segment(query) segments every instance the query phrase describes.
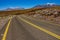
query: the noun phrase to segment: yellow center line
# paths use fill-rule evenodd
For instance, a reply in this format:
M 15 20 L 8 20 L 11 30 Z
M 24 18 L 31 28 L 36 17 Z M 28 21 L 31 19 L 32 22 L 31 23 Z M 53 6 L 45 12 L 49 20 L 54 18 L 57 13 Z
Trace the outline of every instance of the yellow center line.
M 6 29 L 2 38 L 2 40 L 6 40 L 6 38 L 8 31 L 10 24 L 12 18 L 11 16 L 7 25 Z
M 52 36 L 60 40 L 60 35 L 58 35 L 54 33 L 43 28 L 32 23 L 20 17 L 20 21 L 21 20 L 29 24 L 30 25 L 31 25 L 36 28 Z
M 43 22 L 54 25 L 59 26 L 60 26 L 59 24 L 55 24 L 51 22 L 47 22 L 43 21 Z M 23 16 L 30 19 L 32 19 L 40 22 L 40 20 L 36 20 L 37 19 L 30 17 L 32 18 L 30 18 L 26 16 Z
M 55 24 L 51 22 L 47 22 L 43 20 L 43 22 L 48 23 L 48 24 L 52 24 L 52 25 L 60 26 L 59 24 Z M 37 20 L 37 21 L 40 21 L 40 20 Z M 34 20 L 36 20 L 35 18 Z M 33 18 L 32 18 L 33 19 Z

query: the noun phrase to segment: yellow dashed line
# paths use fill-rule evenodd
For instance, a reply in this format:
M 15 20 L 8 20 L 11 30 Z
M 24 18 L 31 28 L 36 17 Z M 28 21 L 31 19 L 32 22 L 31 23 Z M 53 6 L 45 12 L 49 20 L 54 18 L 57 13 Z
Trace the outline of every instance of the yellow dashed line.
M 6 38 L 8 31 L 10 24 L 12 17 L 10 17 L 10 19 L 7 25 L 7 27 L 2 38 L 2 40 L 6 40 Z
M 43 28 L 32 23 L 20 17 L 21 20 L 29 24 L 30 25 L 31 25 L 36 28 L 52 36 L 60 40 L 60 36 L 54 33 Z

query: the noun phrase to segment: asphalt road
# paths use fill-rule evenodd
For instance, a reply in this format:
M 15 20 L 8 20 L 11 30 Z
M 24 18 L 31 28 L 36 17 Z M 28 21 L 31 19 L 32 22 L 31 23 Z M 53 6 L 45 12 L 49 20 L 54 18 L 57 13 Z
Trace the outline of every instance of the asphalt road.
M 4 28 L 0 31 L 0 34 L 3 34 L 3 36 L 0 36 L 0 40 L 60 40 L 60 26 L 57 26 L 57 25 L 52 25 L 52 24 L 49 24 L 45 22 L 42 22 L 42 21 L 33 20 L 33 18 L 28 18 L 22 15 L 21 16 L 16 16 L 11 19 L 10 19 L 11 21 L 10 21 L 10 25 L 9 22 L 6 23 L 6 25 L 4 25 Z M 5 31 L 7 29 L 8 31 Z M 6 34 L 3 34 L 5 32 Z M 6 36 L 4 37 L 4 35 Z M 9 24 L 9 25 L 8 24 Z M 7 26 L 8 25 L 8 26 Z M 9 27 L 9 28 L 8 28 Z

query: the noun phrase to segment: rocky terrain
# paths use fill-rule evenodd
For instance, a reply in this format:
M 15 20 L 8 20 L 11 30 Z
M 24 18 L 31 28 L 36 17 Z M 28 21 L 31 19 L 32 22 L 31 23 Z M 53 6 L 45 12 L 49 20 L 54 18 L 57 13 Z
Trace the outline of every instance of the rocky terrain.
M 26 15 L 31 16 L 41 20 L 49 21 L 60 24 L 60 10 L 56 9 L 45 9 L 43 10 L 38 10 L 34 12 L 30 12 L 30 13 Z

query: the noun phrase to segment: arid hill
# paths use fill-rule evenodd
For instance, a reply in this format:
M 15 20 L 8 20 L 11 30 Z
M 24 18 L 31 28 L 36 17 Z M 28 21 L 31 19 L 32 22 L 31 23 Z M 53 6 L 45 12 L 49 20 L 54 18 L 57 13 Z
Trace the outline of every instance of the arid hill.
M 28 14 L 31 12 L 35 12 L 30 14 L 34 14 L 36 12 L 34 11 L 42 10 L 46 10 L 44 9 L 51 10 L 49 9 L 55 10 L 53 9 L 60 10 L 60 6 L 54 6 L 56 7 L 52 7 L 44 8 L 34 8 L 21 10 L 13 10 L 7 11 L 9 10 L 5 11 L 0 11 L 0 16 L 2 16 L 13 15 L 25 14 L 29 13 Z

